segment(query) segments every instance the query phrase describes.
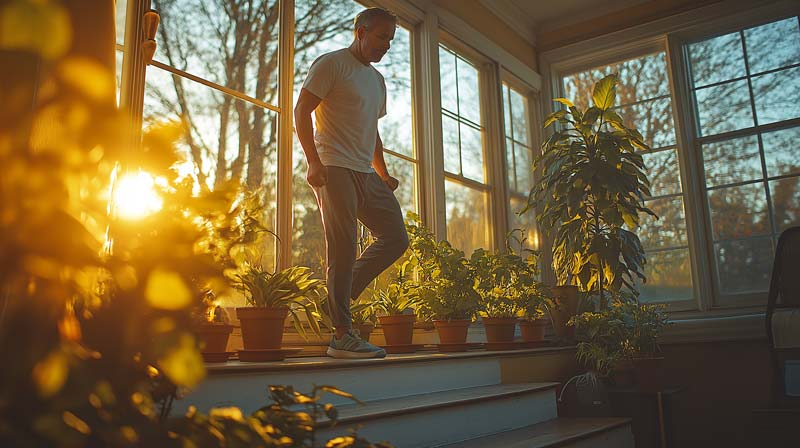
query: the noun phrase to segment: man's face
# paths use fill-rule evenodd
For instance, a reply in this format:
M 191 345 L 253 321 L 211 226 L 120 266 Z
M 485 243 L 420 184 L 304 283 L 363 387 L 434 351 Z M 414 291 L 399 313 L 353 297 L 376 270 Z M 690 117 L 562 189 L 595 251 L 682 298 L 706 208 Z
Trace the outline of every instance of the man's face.
M 375 21 L 368 27 L 360 27 L 358 30 L 358 36 L 361 53 L 369 62 L 379 62 L 385 54 L 390 49 L 390 42 L 394 39 L 396 25 L 393 21 L 385 19 Z

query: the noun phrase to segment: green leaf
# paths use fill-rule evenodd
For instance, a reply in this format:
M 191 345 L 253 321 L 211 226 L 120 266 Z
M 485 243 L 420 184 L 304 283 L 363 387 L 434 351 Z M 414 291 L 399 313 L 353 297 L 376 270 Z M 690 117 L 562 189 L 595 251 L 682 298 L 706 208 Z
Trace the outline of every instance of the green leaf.
M 569 108 L 573 107 L 574 105 L 570 100 L 563 98 L 556 98 L 552 101 L 558 102 L 568 107 Z
M 566 114 L 567 112 L 564 110 L 559 110 L 555 112 L 548 115 L 545 121 L 543 126 L 546 128 L 558 120 L 563 118 Z
M 601 110 L 596 107 L 590 107 L 586 112 L 583 118 L 582 123 L 588 126 L 593 125 L 597 120 L 601 114 Z
M 613 74 L 605 77 L 595 84 L 593 94 L 593 100 L 594 106 L 603 111 L 610 109 L 614 105 L 616 98 L 616 92 L 617 76 Z

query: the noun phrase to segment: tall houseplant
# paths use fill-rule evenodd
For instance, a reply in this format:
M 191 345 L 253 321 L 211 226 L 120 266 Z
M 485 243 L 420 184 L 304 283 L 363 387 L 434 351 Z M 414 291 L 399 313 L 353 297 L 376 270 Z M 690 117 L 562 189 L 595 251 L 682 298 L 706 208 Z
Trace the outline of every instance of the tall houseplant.
M 635 277 L 644 280 L 643 267 L 645 263 L 644 250 L 637 235 L 631 231 L 638 226 L 641 212 L 656 216 L 644 204 L 644 199 L 651 195 L 642 155 L 638 152 L 650 149 L 637 130 L 627 127 L 615 110 L 617 75 L 608 75 L 595 84 L 592 97 L 593 105 L 582 112 L 567 99 L 559 98 L 555 100 L 566 107 L 549 115 L 544 122 L 544 128 L 554 126 L 554 133 L 542 144 L 542 154 L 534 161 L 534 169 L 540 173 L 540 179 L 531 190 L 526 209 L 535 209 L 538 225 L 553 238 L 553 264 L 559 283 L 576 285 L 585 291 L 596 291 L 600 298 L 601 310 L 607 306 L 606 293 L 619 291 L 623 286 L 635 292 Z

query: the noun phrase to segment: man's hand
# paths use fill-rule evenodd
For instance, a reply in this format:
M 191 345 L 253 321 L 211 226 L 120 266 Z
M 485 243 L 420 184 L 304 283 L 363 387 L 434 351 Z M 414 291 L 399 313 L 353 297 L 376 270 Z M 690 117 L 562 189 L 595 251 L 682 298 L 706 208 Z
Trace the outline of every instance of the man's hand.
M 324 186 L 327 182 L 327 167 L 320 162 L 317 162 L 308 164 L 307 181 L 312 187 L 319 187 Z
M 382 181 L 393 191 L 397 189 L 399 185 L 399 181 L 395 178 L 387 174 L 388 175 L 382 176 L 381 177 Z

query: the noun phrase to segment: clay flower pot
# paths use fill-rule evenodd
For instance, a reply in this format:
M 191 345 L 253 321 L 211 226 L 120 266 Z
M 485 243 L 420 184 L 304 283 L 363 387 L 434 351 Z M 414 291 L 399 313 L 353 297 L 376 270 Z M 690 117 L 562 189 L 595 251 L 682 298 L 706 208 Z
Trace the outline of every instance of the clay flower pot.
M 383 330 L 387 345 L 408 345 L 412 344 L 413 330 L 415 319 L 415 315 L 392 315 L 388 316 L 379 316 L 378 318 Z
M 574 340 L 575 327 L 566 325 L 570 319 L 577 314 L 579 294 L 578 286 L 566 285 L 552 287 L 551 289 L 556 306 L 549 310 L 553 322 L 555 335 L 561 339 Z
M 244 307 L 235 309 L 241 324 L 243 344 L 245 350 L 280 349 L 282 344 L 284 325 L 285 320 L 288 314 L 288 308 L 266 308 Z
M 549 323 L 549 319 L 543 318 L 533 320 L 525 319 L 519 321 L 522 339 L 525 342 L 539 342 L 544 341 L 546 328 Z
M 486 338 L 488 343 L 508 342 L 512 342 L 514 338 L 515 328 L 517 321 L 516 317 L 499 317 L 495 318 L 487 317 L 483 317 L 483 322 L 486 333 Z
M 233 328 L 232 325 L 221 323 L 213 323 L 209 322 L 200 325 L 195 332 L 201 344 L 201 352 L 206 353 L 223 353 L 227 351 L 228 340 Z
M 462 344 L 466 343 L 467 336 L 470 320 L 452 320 L 448 321 L 442 320 L 440 321 L 436 320 L 434 324 L 439 336 L 440 344 Z

